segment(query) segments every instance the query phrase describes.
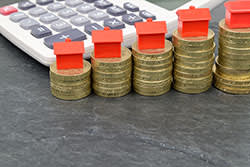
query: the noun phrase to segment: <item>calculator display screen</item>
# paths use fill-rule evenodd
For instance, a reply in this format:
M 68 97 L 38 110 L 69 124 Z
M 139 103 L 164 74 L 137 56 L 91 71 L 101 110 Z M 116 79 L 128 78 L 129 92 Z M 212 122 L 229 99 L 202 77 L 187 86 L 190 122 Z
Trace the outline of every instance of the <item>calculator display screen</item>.
M 173 10 L 185 4 L 186 3 L 192 1 L 190 0 L 146 0 L 152 3 L 167 9 L 169 10 Z

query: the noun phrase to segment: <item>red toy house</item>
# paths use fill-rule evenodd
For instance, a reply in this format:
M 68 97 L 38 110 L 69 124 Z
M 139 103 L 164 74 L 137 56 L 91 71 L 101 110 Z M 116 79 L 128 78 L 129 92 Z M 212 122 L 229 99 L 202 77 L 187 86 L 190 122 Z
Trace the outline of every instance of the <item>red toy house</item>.
M 54 43 L 54 53 L 56 56 L 57 68 L 58 70 L 67 69 L 72 69 L 83 68 L 83 55 L 85 51 L 84 48 L 84 43 L 83 41 L 75 42 L 71 42 L 71 40 L 70 39 L 66 39 L 65 42 L 62 42 Z
M 148 21 L 146 22 L 137 22 L 135 25 L 138 38 L 138 48 L 139 50 L 152 49 L 156 49 L 165 48 L 165 35 L 167 32 L 167 26 L 165 21 L 157 21 L 153 22 L 151 18 L 146 20 Z
M 123 41 L 123 37 L 122 30 L 111 30 L 107 27 L 105 27 L 104 30 L 93 31 L 92 34 L 92 41 L 94 44 L 94 52 L 95 58 L 120 58 L 121 56 L 121 44 Z
M 209 8 L 195 8 L 194 6 L 190 6 L 190 8 L 188 9 L 184 9 L 176 11 L 179 18 L 178 21 L 178 31 L 181 35 L 183 37 L 191 37 L 202 36 L 206 36 L 208 35 L 208 31 L 209 21 L 211 20 L 211 16 Z
M 224 4 L 226 9 L 226 13 L 225 20 L 228 27 L 233 29 L 234 28 L 249 28 L 250 26 L 250 2 L 249 0 L 247 1 L 239 0 L 237 1 L 231 1 L 227 2 Z

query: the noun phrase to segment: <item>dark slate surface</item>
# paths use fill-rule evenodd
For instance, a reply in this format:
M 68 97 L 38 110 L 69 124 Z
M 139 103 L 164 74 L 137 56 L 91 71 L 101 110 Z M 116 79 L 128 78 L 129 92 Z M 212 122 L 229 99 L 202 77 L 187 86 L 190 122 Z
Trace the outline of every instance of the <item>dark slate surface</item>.
M 114 99 L 103 98 L 92 95 L 85 99 L 73 102 L 61 101 L 51 96 L 49 88 L 48 68 L 41 65 L 13 45 L 0 34 L 0 163 L 0 167 L 81 167 L 85 166 L 102 167 L 118 166 L 123 167 L 201 167 L 250 167 L 250 96 L 234 96 L 223 93 L 214 88 L 200 95 L 187 95 L 179 93 L 173 90 L 164 96 L 152 98 L 144 97 L 132 93 L 125 97 Z M 210 26 L 217 31 L 217 23 L 223 16 L 223 5 L 213 11 L 213 20 Z M 1 0 L 0 4 L 6 4 L 9 0 Z

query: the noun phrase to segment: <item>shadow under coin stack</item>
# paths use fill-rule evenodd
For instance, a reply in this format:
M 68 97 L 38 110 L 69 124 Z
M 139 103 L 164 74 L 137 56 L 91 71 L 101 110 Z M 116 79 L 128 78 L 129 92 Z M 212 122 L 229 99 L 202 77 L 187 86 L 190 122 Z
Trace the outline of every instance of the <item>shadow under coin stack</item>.
M 219 55 L 216 60 L 216 64 L 213 69 L 215 76 L 215 87 L 225 92 L 233 94 L 250 94 L 250 28 L 235 29 L 231 29 L 225 24 L 225 20 L 222 20 L 219 24 L 220 29 L 219 44 Z
M 121 58 L 95 58 L 94 53 L 92 53 L 91 59 L 93 71 L 92 75 L 93 81 L 93 88 L 95 93 L 100 96 L 107 97 L 119 97 L 127 95 L 131 90 L 131 82 L 132 64 L 132 60 L 131 51 L 127 48 L 123 47 L 122 50 Z
M 140 51 L 138 48 L 137 42 L 133 44 L 132 49 L 133 49 L 134 69 L 133 84 L 135 92 L 142 95 L 147 96 L 158 96 L 166 93 L 171 89 L 172 79 L 172 71 L 173 67 L 172 63 L 173 59 L 172 54 L 172 44 L 170 41 L 166 41 L 165 44 L 165 48 L 163 49 L 156 49 Z
M 215 58 L 214 54 L 215 48 L 214 38 L 215 34 L 210 28 L 208 31 L 208 36 L 190 37 L 181 37 L 178 31 L 175 31 L 172 38 L 174 47 L 174 88 L 178 91 L 183 92 L 181 93 L 196 94 L 201 93 L 206 91 L 212 86 L 213 76 L 212 69 L 214 62 L 214 58 Z
M 57 66 L 54 62 L 50 67 L 50 83 L 52 95 L 60 99 L 67 100 L 77 100 L 83 98 L 87 96 L 91 93 L 91 65 L 88 61 L 84 61 L 84 65 L 82 69 L 73 69 L 61 70 L 57 70 Z

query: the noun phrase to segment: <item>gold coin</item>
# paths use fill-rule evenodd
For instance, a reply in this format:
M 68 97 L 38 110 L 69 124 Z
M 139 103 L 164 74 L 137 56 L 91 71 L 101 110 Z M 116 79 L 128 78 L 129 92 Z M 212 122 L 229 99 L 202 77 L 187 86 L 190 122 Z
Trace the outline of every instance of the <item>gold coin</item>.
M 229 39 L 225 37 L 221 36 L 219 38 L 219 45 L 222 46 L 226 46 L 234 48 L 249 48 L 250 46 L 250 37 L 249 40 L 243 39 L 240 40 L 239 38 L 239 40 L 230 38 Z
M 156 49 L 140 50 L 138 49 L 138 45 L 136 41 L 132 46 L 132 52 L 134 56 L 139 56 L 143 58 L 143 59 L 152 58 L 159 58 L 159 59 L 168 57 L 172 55 L 172 51 L 173 47 L 171 42 L 167 40 L 165 40 L 165 48 L 161 49 Z
M 94 90 L 94 93 L 99 96 L 109 98 L 113 98 L 122 97 L 130 93 L 131 92 L 131 88 L 129 88 L 127 89 L 122 91 L 116 92 L 103 92 L 96 90 Z
M 213 80 L 213 76 L 212 74 L 205 77 L 199 78 L 186 78 L 175 75 L 174 78 L 174 83 L 175 83 L 179 82 L 178 83 L 188 84 L 192 85 L 191 84 L 195 85 L 204 84 L 211 82 Z
M 213 65 L 215 60 L 215 56 L 213 54 L 212 58 L 208 59 L 210 60 L 196 61 L 197 62 L 191 61 L 187 61 L 187 59 L 183 59 L 183 56 L 182 58 L 178 57 L 176 57 L 175 62 L 175 64 L 178 64 L 180 66 L 184 66 L 194 68 L 200 68 L 209 66 Z
M 217 82 L 215 82 L 214 85 L 216 88 L 226 93 L 238 95 L 245 95 L 250 94 L 250 89 L 236 88 L 232 88 L 224 84 Z
M 207 91 L 211 88 L 211 85 L 203 88 L 198 89 L 190 88 L 186 88 L 178 87 L 175 85 L 174 84 L 174 89 L 182 93 L 189 94 L 198 94 L 203 93 Z
M 205 73 L 199 73 L 201 74 L 197 73 L 199 74 L 193 73 L 191 73 L 181 72 L 175 69 L 174 70 L 174 77 L 176 75 L 177 76 L 187 78 L 201 78 L 212 74 L 212 71 L 209 71 Z
M 184 49 L 183 49 L 176 47 L 175 46 L 174 51 L 176 54 L 190 57 L 194 58 L 199 57 L 205 57 L 209 55 L 213 55 L 215 51 L 216 45 L 215 43 L 214 43 L 211 48 L 203 50 L 204 49 L 201 49 L 197 51 L 191 51 Z
M 51 87 L 53 87 L 60 90 L 70 90 L 77 89 L 90 88 L 91 84 L 91 81 L 90 80 L 86 82 L 80 84 L 74 85 L 60 84 L 59 82 L 59 84 L 54 82 L 50 82 Z
M 97 87 L 112 88 L 118 88 L 126 86 L 131 86 L 131 78 L 127 79 L 129 80 L 118 82 L 104 82 L 94 81 L 93 84 L 94 85 Z
M 227 46 L 223 45 L 225 46 L 220 45 L 219 49 L 222 51 L 227 53 L 238 54 L 250 55 L 250 46 L 247 48 L 235 48 Z
M 188 62 L 198 62 L 207 61 L 211 60 L 214 56 L 214 54 L 199 56 L 199 57 L 197 56 L 195 57 L 183 55 L 176 53 L 174 53 L 174 57 L 176 61 L 176 59 L 178 60 Z
M 128 68 L 128 69 L 125 70 L 127 71 L 118 72 L 120 71 L 116 72 L 105 72 L 93 70 L 92 76 L 94 76 L 91 78 L 94 78 L 98 80 L 99 79 L 101 80 L 104 79 L 108 78 L 106 79 L 112 78 L 110 79 L 119 78 L 129 78 L 131 76 L 132 72 L 132 68 Z
M 143 65 L 136 62 L 134 62 L 134 66 L 138 68 L 146 70 L 150 70 L 154 71 L 157 70 L 155 71 L 160 70 L 164 70 L 164 69 L 166 70 L 172 67 L 172 65 L 173 67 L 172 62 L 166 63 L 167 64 L 152 65 Z
M 52 80 L 60 81 L 65 82 L 70 82 L 81 81 L 86 79 L 86 77 L 90 76 L 91 72 L 91 64 L 88 62 L 84 60 L 84 67 L 81 69 L 73 69 L 61 70 L 57 70 L 56 62 L 50 65 L 50 78 L 52 78 Z
M 218 58 L 216 58 L 216 72 L 219 74 L 231 76 L 235 76 L 242 77 L 250 76 L 250 70 L 244 70 L 233 68 L 226 67 L 222 65 L 218 62 Z
M 109 68 L 111 67 L 96 66 L 92 66 L 92 69 L 97 71 L 108 72 L 106 73 L 111 72 L 120 72 L 125 71 L 130 68 L 132 68 L 132 61 L 131 63 L 121 66 L 117 67 Z
M 130 81 L 128 84 L 122 85 L 119 87 L 111 87 L 113 88 L 107 87 L 102 87 L 98 85 L 94 84 L 92 85 L 94 90 L 96 90 L 102 92 L 117 92 L 126 90 L 131 87 L 131 86 L 132 85 Z
M 187 73 L 191 73 L 199 75 L 200 74 L 208 73 L 212 71 L 212 66 L 213 66 L 212 64 L 205 67 L 199 68 L 192 68 L 185 66 L 180 66 L 180 65 L 175 63 L 174 65 L 174 69 L 180 72 Z
M 218 63 L 222 65 L 223 66 L 235 69 L 236 68 L 240 70 L 250 70 L 250 59 L 249 61 L 245 60 L 233 60 L 228 58 L 222 57 L 224 56 L 219 56 L 218 59 Z
M 68 92 L 63 92 L 53 88 L 54 87 L 51 87 L 51 91 L 52 95 L 59 99 L 66 100 L 78 100 L 83 98 L 86 97 L 91 94 L 91 89 L 85 90 L 86 91 L 78 90 L 74 90 L 74 93 L 70 92 L 72 91 Z M 78 93 L 75 93 L 76 92 Z
M 135 85 L 134 86 L 134 91 L 139 94 L 143 96 L 152 96 L 152 97 L 156 96 L 160 96 L 164 94 L 165 94 L 170 91 L 171 87 L 172 84 L 170 82 L 169 84 L 162 87 L 157 88 L 153 88 L 149 87 L 147 88 Z
M 172 54 L 171 56 L 165 58 L 161 58 L 160 60 L 160 58 L 154 59 L 153 58 L 149 59 L 145 59 L 140 57 L 141 56 L 133 56 L 134 60 L 134 63 L 144 65 L 159 65 L 169 63 L 171 63 L 173 60 Z
M 250 60 L 250 55 L 248 54 L 235 54 L 229 53 L 224 51 L 219 48 L 218 50 L 219 54 L 219 56 L 235 60 Z
M 177 29 L 173 34 L 173 35 L 172 39 L 174 47 L 177 47 L 184 50 L 194 51 L 207 50 L 213 47 L 215 33 L 210 29 L 208 31 L 208 36 L 194 37 L 184 37 L 186 38 L 181 37 Z
M 220 34 L 223 34 L 225 36 L 230 36 L 238 38 L 245 37 L 250 37 L 250 28 L 235 29 L 231 29 L 226 25 L 225 20 L 224 18 L 223 20 L 222 20 L 219 22 Z
M 111 68 L 115 68 L 114 69 L 118 67 L 119 68 L 121 66 L 126 66 L 126 65 L 131 63 L 132 61 L 132 57 L 131 52 L 128 48 L 124 47 L 122 47 L 122 51 L 121 58 L 95 58 L 94 56 L 94 52 L 92 52 L 91 59 L 92 65 L 95 67 Z
M 136 85 L 143 87 L 148 87 L 157 88 L 165 85 L 170 83 L 171 81 L 172 83 L 172 76 L 169 77 L 163 80 L 157 81 L 149 81 L 141 80 L 134 78 L 133 80 L 133 84 Z

